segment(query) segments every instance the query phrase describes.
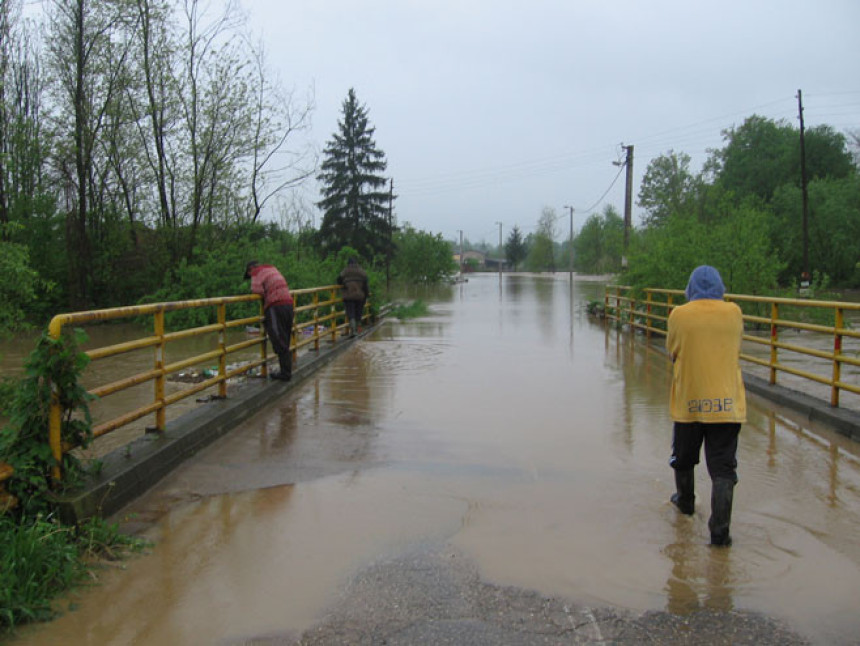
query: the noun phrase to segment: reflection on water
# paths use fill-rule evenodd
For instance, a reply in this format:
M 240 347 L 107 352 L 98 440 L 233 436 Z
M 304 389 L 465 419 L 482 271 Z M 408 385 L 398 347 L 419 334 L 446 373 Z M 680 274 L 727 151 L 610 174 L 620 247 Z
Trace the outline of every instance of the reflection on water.
M 783 620 L 818 643 L 849 643 L 860 630 L 855 601 L 860 581 L 860 453 L 855 443 L 751 395 L 749 421 L 741 431 L 731 549 L 715 550 L 707 546 L 710 484 L 703 465 L 696 472 L 697 510 L 691 518 L 678 516 L 668 499 L 675 485 L 668 465 L 671 431 L 667 402 L 670 375 L 661 339 L 650 344 L 587 318 L 584 305 L 603 296 L 602 282 L 579 279 L 571 286 L 566 273 L 555 276 L 470 276 L 468 283 L 415 293 L 432 304 L 432 315 L 420 320 L 390 321 L 289 394 L 198 455 L 128 510 L 157 542 L 151 553 L 80 598 L 80 608 L 21 643 L 186 643 L 192 633 L 202 642 L 299 633 L 317 622 L 357 568 L 420 543 L 446 541 L 472 557 L 487 580 L 565 597 L 579 603 L 685 614 L 699 609 L 759 611 Z
M 725 612 L 734 610 L 732 564 L 731 554 L 729 550 L 717 550 L 703 544 L 694 533 L 694 526 L 689 519 L 678 514 L 674 520 L 676 532 L 676 541 L 665 548 L 664 553 L 671 563 L 671 572 L 665 584 L 666 601 L 666 609 L 675 614 L 686 615 L 701 609 Z

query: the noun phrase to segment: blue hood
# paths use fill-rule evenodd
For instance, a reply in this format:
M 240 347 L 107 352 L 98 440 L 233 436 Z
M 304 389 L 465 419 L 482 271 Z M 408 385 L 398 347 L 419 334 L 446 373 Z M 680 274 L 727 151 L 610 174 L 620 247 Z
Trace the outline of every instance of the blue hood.
M 691 274 L 685 292 L 686 297 L 688 301 L 703 299 L 711 299 L 722 300 L 725 292 L 725 288 L 719 273 L 715 268 L 707 265 L 703 265 L 696 268 Z

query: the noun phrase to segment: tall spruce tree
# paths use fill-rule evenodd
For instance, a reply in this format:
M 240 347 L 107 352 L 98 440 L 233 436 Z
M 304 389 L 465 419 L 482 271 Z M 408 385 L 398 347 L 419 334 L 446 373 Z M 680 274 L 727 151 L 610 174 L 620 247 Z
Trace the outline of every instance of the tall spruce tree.
M 354 89 L 350 89 L 342 108 L 343 118 L 338 122 L 339 130 L 327 144 L 317 179 L 321 182 L 321 200 L 317 203 L 324 213 L 318 236 L 323 249 L 335 252 L 345 245 L 353 247 L 369 261 L 378 256 L 387 256 L 391 251 L 394 226 L 391 220 L 390 206 L 393 195 L 384 189 L 389 181 L 382 175 L 387 165 L 384 153 L 377 148 L 373 136 L 375 129 L 369 125 L 367 107 L 358 103 Z
M 512 267 L 515 272 L 518 266 L 528 255 L 528 248 L 518 226 L 514 226 L 504 246 L 505 254 L 508 261 Z

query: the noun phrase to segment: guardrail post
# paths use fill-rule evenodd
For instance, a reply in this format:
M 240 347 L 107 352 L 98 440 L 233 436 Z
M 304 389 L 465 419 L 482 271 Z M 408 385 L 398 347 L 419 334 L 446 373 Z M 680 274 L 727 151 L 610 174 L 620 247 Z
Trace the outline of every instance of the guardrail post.
M 771 306 L 770 341 L 771 339 L 770 350 L 770 368 L 769 383 L 774 386 L 777 382 L 777 370 L 776 365 L 778 361 L 778 348 L 776 344 L 778 341 L 778 328 L 777 321 L 779 317 L 779 304 L 776 302 L 772 302 Z
M 635 316 L 636 300 L 632 297 L 633 292 L 632 290 L 628 290 L 628 323 L 631 333 L 635 330 Z
M 61 435 L 62 422 L 61 407 L 59 400 L 58 389 L 55 383 L 50 383 L 51 395 L 51 401 L 49 417 L 49 443 L 54 461 L 52 469 L 52 478 L 56 484 L 62 480 L 62 461 L 63 455 Z
M 263 378 L 267 378 L 268 374 L 267 353 L 267 338 L 265 324 L 265 318 L 264 303 L 262 299 L 259 300 L 259 311 L 260 321 L 259 321 L 261 341 L 260 346 L 260 357 L 262 362 L 261 367 L 261 374 Z
M 293 324 L 290 331 L 288 348 L 290 356 L 290 360 L 294 365 L 298 360 L 298 342 L 297 329 L 295 323 L 295 313 L 294 315 Z
M 225 399 L 227 395 L 226 370 L 226 312 L 226 304 L 222 302 L 217 306 L 217 316 L 220 327 L 219 334 L 219 376 L 222 380 L 219 383 L 218 396 Z
M 331 330 L 332 337 L 331 342 L 334 343 L 337 341 L 337 336 L 338 320 L 337 313 L 336 294 L 335 290 L 330 290 L 330 300 L 332 304 L 330 307 L 330 314 L 332 315 Z
M 5 481 L 9 479 L 14 473 L 14 468 L 4 462 L 0 462 L 0 515 L 15 508 L 18 503 L 18 499 L 14 496 L 5 490 Z
M 652 293 L 649 289 L 646 292 L 646 339 L 650 340 L 651 336 L 651 319 L 650 315 L 652 310 Z
M 842 346 L 843 337 L 840 331 L 844 329 L 844 311 L 842 307 L 837 307 L 835 313 L 834 343 L 833 358 L 833 366 L 831 392 L 831 406 L 835 407 L 839 406 L 840 391 L 838 385 L 839 381 L 841 380 Z
M 166 344 L 164 339 L 165 329 L 164 309 L 160 308 L 154 315 L 154 334 L 159 339 L 159 343 L 155 347 L 155 370 L 158 371 L 154 381 L 155 389 L 155 401 L 160 405 L 156 412 L 156 429 L 162 433 L 166 427 L 165 381 L 164 371 Z
M 319 321 L 319 292 L 316 290 L 313 294 L 313 329 L 314 347 L 314 351 L 319 352 L 320 348 Z
M 48 437 L 49 445 L 54 462 L 52 469 L 52 479 L 55 484 L 60 482 L 62 478 L 62 459 L 63 455 L 61 429 L 62 425 L 62 413 L 57 386 L 50 382 L 51 397 L 50 402 Z M 61 337 L 63 323 L 58 321 L 58 317 L 54 317 L 49 326 L 49 336 L 56 341 Z

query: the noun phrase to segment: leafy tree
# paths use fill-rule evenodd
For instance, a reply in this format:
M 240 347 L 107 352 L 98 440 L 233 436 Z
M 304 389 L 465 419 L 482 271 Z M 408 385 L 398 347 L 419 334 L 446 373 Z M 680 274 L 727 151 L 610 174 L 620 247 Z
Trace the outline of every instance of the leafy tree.
M 531 271 L 555 271 L 554 241 L 556 230 L 557 213 L 552 207 L 544 207 L 538 223 L 537 229 L 531 242 L 526 264 Z
M 53 392 L 62 409 L 61 424 L 61 440 L 75 447 L 80 446 L 86 448 L 92 438 L 91 420 L 88 402 L 93 399 L 80 382 L 80 377 L 89 360 L 89 356 L 77 349 L 86 339 L 82 330 L 76 329 L 73 334 L 54 339 L 43 333 L 25 364 L 26 374 L 16 390 L 10 410 L 9 423 L 0 430 L 0 459 L 15 469 L 7 489 L 21 501 L 21 513 L 29 515 L 50 510 L 49 486 L 52 469 L 56 464 L 49 445 L 45 441 L 45 431 L 48 427 Z M 67 477 L 65 484 L 74 484 L 82 474 L 82 466 L 78 458 L 68 451 L 62 457 L 62 469 Z
M 3 241 L 0 235 L 0 275 L 4 276 L 0 284 L 0 335 L 21 329 L 26 326 L 25 306 L 34 299 L 42 286 L 42 282 L 37 274 L 31 267 L 29 261 L 29 253 L 27 247 L 21 244 Z M 0 226 L 0 232 L 12 226 Z
M 324 211 L 319 236 L 323 250 L 335 250 L 347 245 L 354 247 L 365 257 L 371 258 L 389 252 L 393 226 L 389 219 L 389 207 L 392 196 L 385 188 L 388 180 L 382 175 L 387 165 L 384 153 L 378 149 L 373 137 L 375 129 L 369 125 L 367 108 L 358 102 L 354 89 L 350 89 L 342 107 L 342 120 L 338 122 L 339 130 L 326 145 L 318 179 L 321 183 L 322 198 L 317 205 Z
M 726 144 L 722 149 L 714 152 L 709 162 L 710 168 L 715 171 L 718 181 L 726 190 L 734 192 L 738 199 L 753 195 L 765 202 L 770 200 L 777 187 L 787 183 L 794 183 L 798 178 L 792 176 L 793 160 L 795 149 L 793 142 L 796 137 L 792 127 L 784 120 L 777 122 L 754 114 L 745 120 L 741 126 L 723 131 L 723 137 Z
M 810 182 L 808 189 L 809 197 L 809 258 L 811 268 L 827 275 L 834 283 L 856 285 L 860 276 L 857 271 L 857 262 L 860 257 L 860 176 L 856 175 L 841 179 L 821 179 Z M 778 189 L 773 200 L 774 218 L 772 238 L 775 247 L 786 262 L 786 269 L 782 276 L 783 283 L 789 283 L 800 275 L 802 269 L 802 204 L 801 189 L 794 186 L 784 186 Z
M 783 265 L 771 248 L 769 213 L 747 206 L 727 209 L 717 221 L 706 223 L 691 215 L 682 215 L 670 218 L 664 226 L 645 229 L 632 239 L 630 269 L 626 277 L 630 284 L 639 287 L 684 288 L 691 272 L 697 265 L 710 264 L 720 271 L 728 292 L 737 293 L 762 294 L 771 292 L 777 285 L 777 278 Z
M 453 258 L 448 242 L 444 240 L 441 234 L 434 234 L 417 230 L 407 224 L 395 235 L 395 241 L 398 252 L 394 259 L 393 269 L 396 277 L 412 283 L 435 283 L 448 277 L 457 272 L 457 266 Z
M 808 181 L 813 181 L 819 179 L 838 179 L 850 176 L 856 172 L 846 136 L 837 132 L 830 126 L 822 124 L 806 130 L 804 139 L 805 143 L 805 151 Z M 798 134 L 798 154 L 796 164 L 797 176 L 800 177 L 799 136 Z
M 73 306 L 84 307 L 91 303 L 95 238 L 103 221 L 105 171 L 100 143 L 127 78 L 123 71 L 129 45 L 122 34 L 121 5 L 115 0 L 53 0 L 49 7 L 50 36 L 48 40 L 49 58 L 53 72 L 60 82 L 54 87 L 59 132 L 66 134 L 67 139 L 58 142 L 58 161 L 68 194 L 73 196 L 67 224 L 67 243 L 69 262 L 69 288 Z
M 855 169 L 860 169 L 860 130 L 855 130 L 848 134 L 849 147 L 852 156 Z
M 700 181 L 689 170 L 690 156 L 684 153 L 677 153 L 671 151 L 654 159 L 650 162 L 643 177 L 638 196 L 638 204 L 647 211 L 643 222 L 645 226 L 659 226 L 664 223 L 670 215 L 682 212 L 692 204 Z
M 768 204 L 778 188 L 786 184 L 801 186 L 799 131 L 784 120 L 775 121 L 753 114 L 740 127 L 723 131 L 726 144 L 721 150 L 715 151 L 708 163 L 708 168 L 716 174 L 717 182 L 725 189 L 734 193 L 737 199 L 741 200 L 748 196 L 754 196 Z M 820 178 L 839 178 L 848 176 L 854 169 L 845 137 L 828 126 L 818 126 L 805 132 L 807 178 L 811 181 Z
M 613 206 L 607 204 L 602 215 L 591 215 L 574 240 L 574 265 L 577 271 L 595 274 L 606 274 L 620 271 L 623 246 L 624 223 L 622 218 Z
M 528 248 L 518 226 L 514 226 L 504 246 L 505 256 L 515 272 L 520 263 L 525 259 L 528 253 Z

